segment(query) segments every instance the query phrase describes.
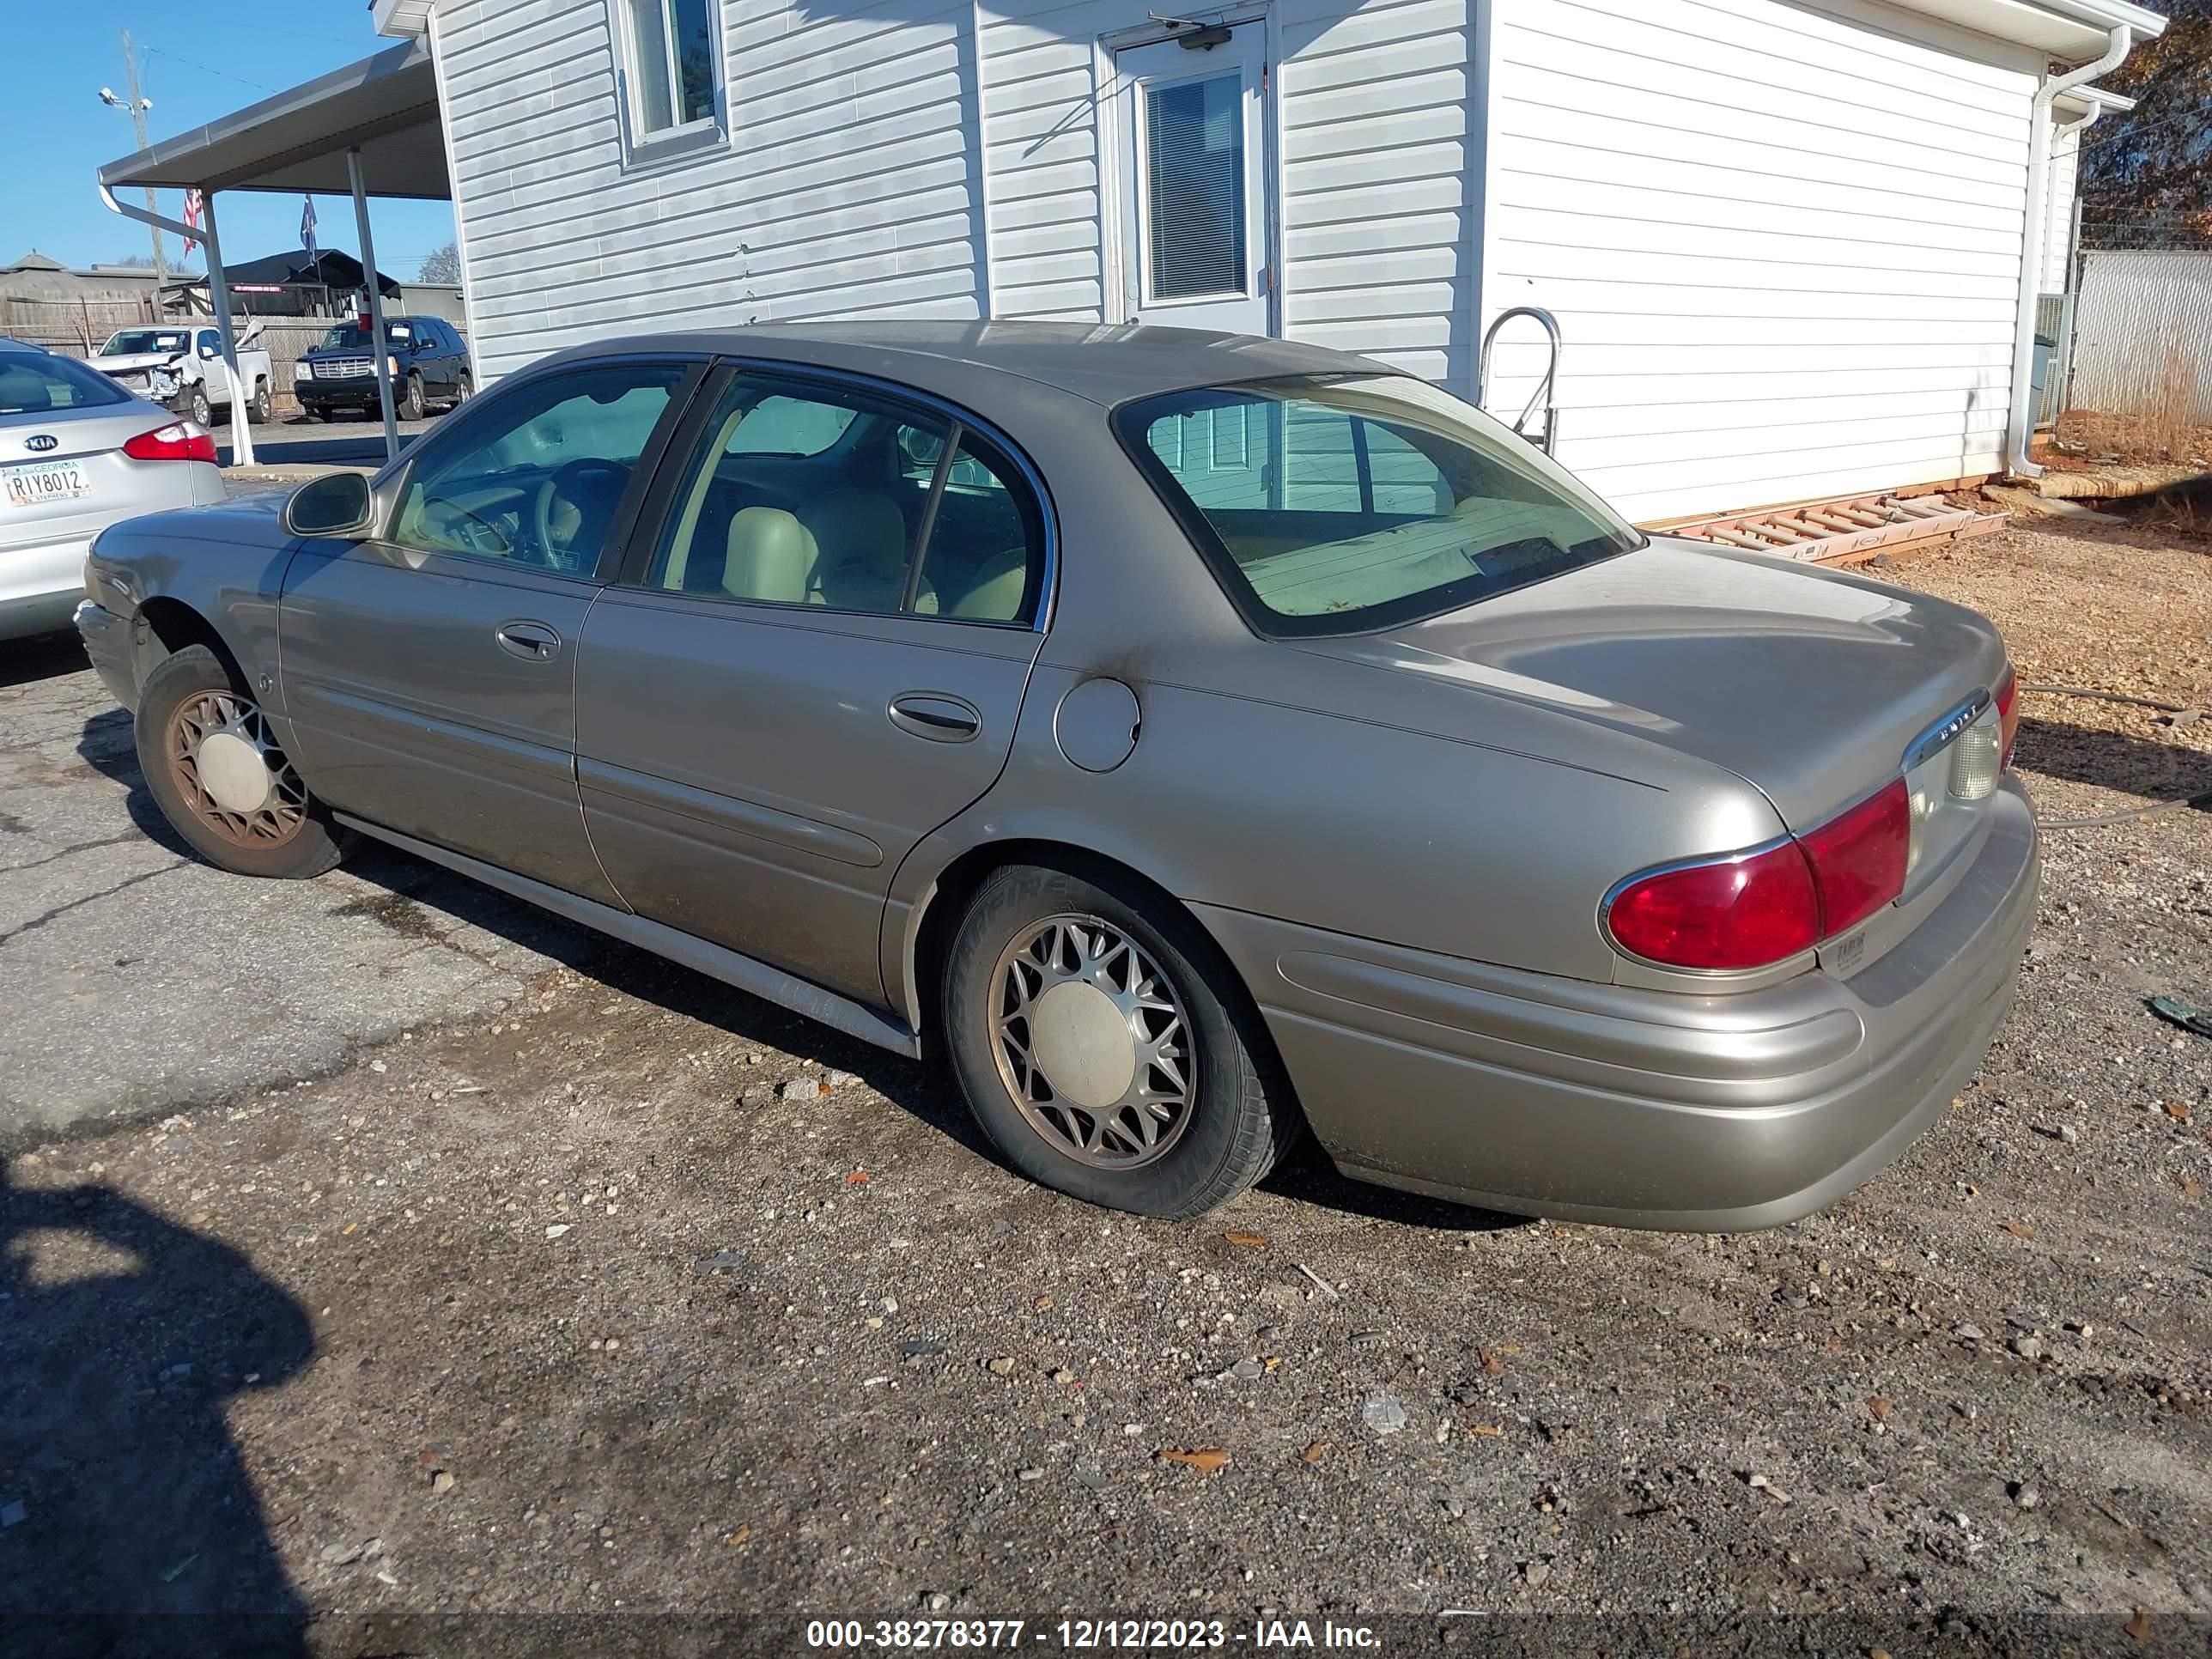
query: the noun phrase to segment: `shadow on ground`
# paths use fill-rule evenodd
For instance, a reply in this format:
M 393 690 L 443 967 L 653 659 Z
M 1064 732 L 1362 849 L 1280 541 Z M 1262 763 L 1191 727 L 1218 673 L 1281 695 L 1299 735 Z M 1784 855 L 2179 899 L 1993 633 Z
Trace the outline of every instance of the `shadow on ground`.
M 0 1638 L 28 1638 L 27 1654 L 302 1654 L 307 1611 L 273 1547 L 249 1470 L 227 1426 L 226 1405 L 238 1395 L 282 1385 L 308 1364 L 316 1344 L 307 1311 L 235 1250 L 99 1186 L 32 1190 L 14 1183 L 0 1166 Z
M 2018 761 L 2024 769 L 2051 779 L 2110 789 L 2143 798 L 2145 806 L 2172 799 L 2187 799 L 2212 791 L 2212 753 L 2181 744 L 2162 742 L 2125 732 L 2023 714 L 2018 737 Z M 2030 707 L 2064 707 L 2067 700 L 2029 692 L 2023 696 Z M 2197 810 L 2212 809 L 2212 799 L 2200 803 Z
M 0 644 L 0 689 L 89 670 L 90 665 L 79 636 L 73 630 Z

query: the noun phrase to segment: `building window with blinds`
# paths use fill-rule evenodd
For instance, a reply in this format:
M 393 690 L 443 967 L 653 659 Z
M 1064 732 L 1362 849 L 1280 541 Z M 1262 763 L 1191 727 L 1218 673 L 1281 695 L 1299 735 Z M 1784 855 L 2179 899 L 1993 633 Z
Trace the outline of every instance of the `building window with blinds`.
M 713 0 L 609 0 L 622 100 L 627 152 L 632 161 L 654 161 L 708 144 L 719 144 L 726 137 L 723 58 Z
M 1247 197 L 1243 77 L 1233 74 L 1146 88 L 1144 169 L 1147 300 L 1167 301 L 1246 292 Z

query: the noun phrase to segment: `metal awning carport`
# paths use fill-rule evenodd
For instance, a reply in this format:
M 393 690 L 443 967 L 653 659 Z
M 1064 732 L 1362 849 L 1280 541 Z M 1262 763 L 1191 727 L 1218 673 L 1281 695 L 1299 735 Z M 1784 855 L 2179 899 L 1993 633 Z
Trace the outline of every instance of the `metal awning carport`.
M 398 45 L 98 169 L 100 194 L 115 211 L 207 245 L 211 297 L 233 384 L 233 442 L 236 459 L 252 461 L 252 441 L 238 386 L 228 292 L 222 280 L 215 198 L 223 190 L 349 194 L 354 198 L 363 265 L 375 267 L 367 201 L 369 195 L 450 201 L 452 191 L 434 64 L 425 40 Z M 196 230 L 152 211 L 153 187 L 199 189 L 205 200 L 204 224 Z M 388 453 L 397 454 L 398 446 L 386 354 L 374 353 Z M 125 187 L 148 189 L 149 207 L 125 204 L 114 193 Z M 372 285 L 369 300 L 377 339 L 382 340 L 382 299 Z

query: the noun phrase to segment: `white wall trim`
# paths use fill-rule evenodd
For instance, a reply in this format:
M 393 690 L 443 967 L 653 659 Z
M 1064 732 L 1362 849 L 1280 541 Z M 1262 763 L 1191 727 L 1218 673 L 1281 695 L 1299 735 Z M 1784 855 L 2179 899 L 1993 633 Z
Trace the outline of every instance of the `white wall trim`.
M 979 228 L 975 283 L 980 317 L 988 320 L 996 314 L 994 280 L 994 263 L 991 245 L 994 234 L 993 196 L 988 140 L 989 127 L 981 0 L 971 0 L 969 13 L 969 44 L 974 75 L 976 116 L 973 143 L 977 190 L 976 216 Z
M 450 106 L 440 20 L 434 7 L 426 12 L 426 30 L 441 116 L 441 143 L 447 171 L 460 283 L 460 296 L 467 334 L 471 379 L 475 389 L 483 390 L 484 378 L 477 352 L 478 334 L 471 297 L 476 286 L 471 275 L 462 191 L 459 186 L 451 123 L 443 115 Z

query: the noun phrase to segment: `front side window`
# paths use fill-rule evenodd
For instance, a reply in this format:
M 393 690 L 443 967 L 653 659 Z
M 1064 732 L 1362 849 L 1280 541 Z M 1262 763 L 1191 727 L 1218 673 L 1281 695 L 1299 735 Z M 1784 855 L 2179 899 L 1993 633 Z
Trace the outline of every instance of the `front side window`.
M 638 364 L 582 369 L 514 387 L 422 460 L 409 478 L 388 539 L 410 550 L 491 559 L 562 574 L 588 574 L 597 568 L 617 507 L 659 422 L 666 416 L 685 371 L 674 364 Z
M 1354 633 L 1441 613 L 1642 545 L 1642 537 L 1562 468 L 1486 416 L 1423 381 L 1379 375 L 1302 377 L 1176 392 L 1124 404 L 1112 417 L 1117 436 L 1208 559 L 1247 620 L 1265 635 L 1298 635 Z
M 648 587 L 716 599 L 878 614 L 902 613 L 989 623 L 1024 623 L 1034 614 L 1042 570 L 1042 517 L 1010 464 L 987 441 L 946 418 L 867 389 L 801 382 L 768 374 L 740 374 L 719 401 L 644 580 Z
M 611 0 L 617 14 L 632 144 L 641 145 L 688 129 L 704 128 L 718 120 L 722 70 L 718 39 L 714 27 L 712 0 Z

